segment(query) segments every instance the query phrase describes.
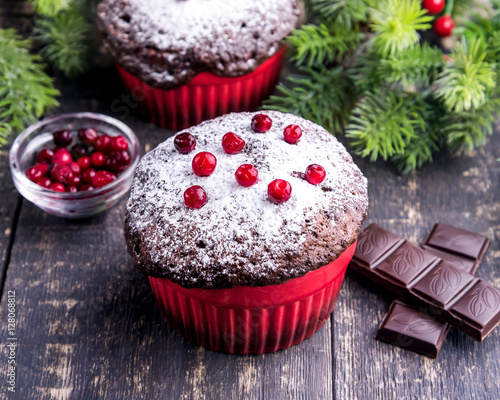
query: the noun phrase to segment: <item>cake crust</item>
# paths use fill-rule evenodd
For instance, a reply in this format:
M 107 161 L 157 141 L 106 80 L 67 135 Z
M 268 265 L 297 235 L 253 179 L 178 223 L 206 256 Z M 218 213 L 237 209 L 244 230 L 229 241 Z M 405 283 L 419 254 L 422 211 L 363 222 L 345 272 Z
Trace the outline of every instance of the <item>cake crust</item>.
M 97 25 L 103 40 L 103 45 L 118 63 L 129 72 L 151 86 L 161 89 L 171 89 L 184 85 L 200 72 L 211 72 L 219 76 L 232 77 L 239 76 L 252 72 L 264 61 L 276 53 L 282 45 L 283 38 L 289 34 L 296 24 L 300 13 L 296 0 L 104 0 L 98 7 Z
M 172 136 L 143 157 L 136 171 L 130 197 L 126 205 L 125 234 L 128 249 L 139 271 L 150 276 L 166 278 L 186 288 L 229 288 L 237 286 L 263 286 L 283 283 L 290 279 L 302 276 L 334 260 L 357 239 L 368 208 L 367 181 L 342 144 L 322 127 L 296 116 L 273 111 L 264 111 L 274 121 L 271 130 L 263 134 L 253 132 L 250 125 L 253 113 L 234 113 L 205 122 L 188 130 L 197 140 L 196 149 L 189 154 L 181 154 L 175 149 Z M 201 151 L 211 152 L 217 157 L 217 166 L 214 173 L 208 177 L 198 177 L 192 172 L 191 163 L 194 156 Z M 267 200 L 267 186 L 273 179 L 286 179 L 292 185 L 292 198 L 279 206 Z M 207 191 L 208 203 L 199 210 L 188 209 L 183 202 L 183 191 L 192 185 L 200 185 Z M 233 175 L 240 164 L 253 164 L 259 172 L 259 180 L 254 186 L 247 188 L 238 185 Z M 221 145 L 222 136 L 229 131 L 245 139 L 246 144 L 241 153 L 233 155 L 225 154 Z M 326 179 L 320 185 L 311 185 L 298 174 L 314 163 L 322 165 L 326 171 Z M 294 146 L 283 141 L 283 129 L 292 123 L 302 127 L 303 133 L 301 140 Z

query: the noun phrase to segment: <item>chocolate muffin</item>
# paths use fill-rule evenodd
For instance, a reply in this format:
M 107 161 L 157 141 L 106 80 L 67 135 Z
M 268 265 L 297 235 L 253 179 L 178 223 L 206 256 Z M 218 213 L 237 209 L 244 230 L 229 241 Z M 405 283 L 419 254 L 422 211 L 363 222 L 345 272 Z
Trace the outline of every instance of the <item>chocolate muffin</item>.
M 181 154 L 174 146 L 174 137 L 170 138 L 144 156 L 137 169 L 126 209 L 125 232 L 128 249 L 139 271 L 153 277 L 165 278 L 185 288 L 229 288 L 237 286 L 262 286 L 280 284 L 326 265 L 335 259 L 356 241 L 368 209 L 367 182 L 342 144 L 322 127 L 297 116 L 273 111 L 266 111 L 272 122 L 272 128 L 266 133 L 255 133 L 250 124 L 255 113 L 235 113 L 204 122 L 188 130 L 197 140 L 196 148 L 190 154 Z M 268 184 L 277 178 L 287 180 L 292 186 L 292 197 L 284 204 L 273 204 L 267 197 Z M 218 159 L 214 173 L 207 177 L 195 176 L 192 167 L 193 156 L 202 151 L 210 152 Z M 187 208 L 183 201 L 183 191 L 194 185 L 203 186 L 209 199 L 202 208 L 195 210 Z M 235 181 L 235 172 L 241 164 L 252 164 L 259 172 L 259 181 L 251 187 L 242 187 Z M 222 136 L 231 131 L 247 142 L 239 154 L 227 154 L 221 146 Z M 310 164 L 319 164 L 327 171 L 323 183 L 314 186 L 306 180 L 303 173 Z M 292 124 L 299 125 L 304 133 L 297 144 L 289 144 L 284 140 L 283 129 Z
M 300 13 L 296 0 L 141 0 L 104 0 L 98 7 L 98 26 L 105 47 L 121 67 L 149 85 L 161 89 L 171 89 L 184 85 L 200 72 L 211 72 L 217 75 L 227 77 L 239 76 L 252 72 L 264 61 L 275 54 L 282 45 L 282 40 L 295 27 Z

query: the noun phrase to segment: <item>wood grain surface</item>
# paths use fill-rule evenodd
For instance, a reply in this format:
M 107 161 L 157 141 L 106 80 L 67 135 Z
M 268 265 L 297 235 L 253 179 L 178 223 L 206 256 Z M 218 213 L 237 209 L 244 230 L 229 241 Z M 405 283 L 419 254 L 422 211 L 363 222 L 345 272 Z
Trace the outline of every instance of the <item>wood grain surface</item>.
M 495 330 L 483 343 L 478 343 L 453 328 L 438 358 L 433 360 L 374 340 L 375 332 L 392 299 L 377 292 L 348 273 L 332 318 L 310 339 L 285 351 L 258 356 L 233 356 L 208 351 L 188 343 L 168 326 L 157 310 L 146 278 L 136 272 L 126 251 L 123 235 L 124 200 L 111 210 L 94 218 L 78 221 L 68 221 L 48 215 L 27 201 L 22 202 L 17 225 L 15 217 L 19 201 L 11 181 L 5 149 L 0 154 L 0 260 L 3 266 L 10 255 L 0 307 L 0 399 L 397 399 L 500 399 L 500 329 Z M 434 163 L 411 175 L 401 176 L 386 164 L 355 160 L 369 179 L 370 211 L 365 225 L 374 222 L 419 244 L 435 222 L 442 221 L 487 235 L 493 242 L 477 275 L 500 287 L 500 161 L 500 139 L 498 134 L 489 139 L 486 147 L 468 156 L 438 154 Z M 142 121 L 137 115 L 138 108 L 125 93 L 113 69 L 109 67 L 95 70 L 75 82 L 58 79 L 58 87 L 62 90 L 61 107 L 53 113 L 85 110 L 102 112 L 124 120 L 138 135 L 146 152 L 173 133 Z M 16 356 L 17 376 L 16 393 L 6 392 L 7 353 L 6 292 L 16 290 L 18 346 Z

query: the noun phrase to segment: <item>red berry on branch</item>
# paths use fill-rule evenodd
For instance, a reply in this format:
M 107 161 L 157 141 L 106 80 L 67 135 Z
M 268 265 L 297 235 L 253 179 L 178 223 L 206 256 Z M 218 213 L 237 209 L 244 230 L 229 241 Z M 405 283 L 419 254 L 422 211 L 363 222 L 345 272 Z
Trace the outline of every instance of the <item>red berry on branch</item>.
M 440 17 L 435 21 L 434 26 L 434 30 L 438 35 L 442 37 L 446 37 L 452 34 L 455 24 L 453 20 L 450 15 L 445 15 L 441 17 Z
M 185 132 L 176 136 L 174 140 L 174 147 L 182 154 L 187 154 L 194 150 L 196 146 L 196 140 L 194 136 L 187 132 Z
M 222 142 L 222 146 L 225 152 L 229 154 L 236 154 L 240 152 L 242 152 L 241 151 L 245 145 L 245 141 L 239 136 L 231 132 L 227 132 L 223 137 Z
M 264 133 L 270 130 L 272 125 L 272 121 L 270 117 L 264 114 L 256 114 L 252 119 L 251 125 L 254 132 L 259 133 Z
M 188 188 L 184 193 L 184 202 L 187 207 L 193 209 L 198 209 L 204 206 L 207 202 L 207 196 L 205 190 L 200 186 L 196 185 Z
M 317 164 L 311 164 L 306 168 L 305 177 L 307 181 L 311 184 L 316 185 L 320 184 L 324 180 L 326 176 L 326 172 L 324 168 L 321 166 Z
M 291 196 L 292 188 L 289 182 L 281 179 L 277 179 L 273 181 L 268 185 L 268 197 L 270 201 L 276 204 L 284 203 L 289 200 Z
M 258 171 L 250 164 L 243 164 L 236 170 L 235 175 L 236 180 L 241 186 L 245 187 L 249 187 L 253 185 L 257 182 L 258 176 Z
M 212 174 L 215 169 L 217 163 L 217 159 L 212 153 L 206 152 L 201 152 L 196 154 L 192 161 L 192 168 L 195 175 L 200 176 L 208 176 Z
M 445 0 L 423 0 L 422 3 L 422 8 L 427 10 L 429 14 L 433 15 L 438 14 L 444 9 L 445 5 Z
M 296 144 L 300 139 L 302 135 L 302 130 L 300 126 L 298 125 L 292 125 L 294 124 L 287 126 L 284 130 L 284 138 L 287 143 L 292 144 Z

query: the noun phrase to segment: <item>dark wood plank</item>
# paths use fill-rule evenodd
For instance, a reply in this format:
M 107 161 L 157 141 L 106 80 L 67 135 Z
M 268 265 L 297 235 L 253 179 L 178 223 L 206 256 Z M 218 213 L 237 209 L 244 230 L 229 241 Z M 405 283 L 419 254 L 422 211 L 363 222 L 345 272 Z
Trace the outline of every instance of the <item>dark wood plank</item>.
M 348 274 L 334 316 L 334 354 L 335 398 L 341 399 L 402 398 L 434 399 L 439 398 L 487 399 L 500 398 L 500 329 L 495 330 L 483 343 L 477 343 L 458 330 L 452 329 L 437 360 L 433 360 L 374 340 L 376 331 L 392 300 L 390 296 L 384 297 L 358 280 L 356 276 Z M 489 138 L 487 146 L 469 156 L 437 155 L 434 163 L 409 176 L 401 176 L 381 164 L 371 164 L 356 160 L 369 180 L 370 210 L 365 226 L 373 221 L 416 243 L 421 243 L 435 222 L 440 221 L 459 226 L 488 236 L 492 241 L 490 248 L 478 272 L 479 276 L 500 287 L 500 271 L 498 267 L 500 259 L 500 163 L 496 161 L 500 156 L 500 138 L 497 130 L 495 136 Z
M 332 380 L 331 321 L 309 340 L 288 350 L 261 356 L 234 356 L 216 353 L 193 346 L 169 328 L 156 309 L 147 279 L 136 272 L 126 251 L 122 230 L 125 199 L 119 205 L 102 215 L 84 221 L 66 221 L 46 214 L 28 202 L 24 202 L 8 271 L 5 290 L 16 290 L 19 346 L 17 355 L 18 377 L 15 398 L 58 399 L 136 399 L 181 398 L 188 399 L 299 398 L 331 399 L 333 394 Z M 149 150 L 172 133 L 143 122 L 133 116 L 136 109 L 123 94 L 113 69 L 98 69 L 76 82 L 59 81 L 64 94 L 60 112 L 83 110 L 103 112 L 121 118 L 136 131 L 145 149 Z M 0 337 L 7 337 L 6 326 L 1 324 Z M 0 377 L 5 380 L 6 370 L 1 370 Z M 5 319 L 5 305 L 0 316 Z M 0 351 L 7 351 L 3 342 Z M 1 305 L 7 304 L 5 294 Z

